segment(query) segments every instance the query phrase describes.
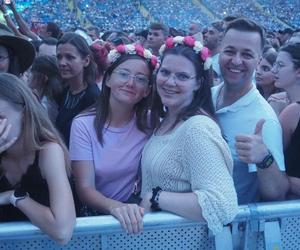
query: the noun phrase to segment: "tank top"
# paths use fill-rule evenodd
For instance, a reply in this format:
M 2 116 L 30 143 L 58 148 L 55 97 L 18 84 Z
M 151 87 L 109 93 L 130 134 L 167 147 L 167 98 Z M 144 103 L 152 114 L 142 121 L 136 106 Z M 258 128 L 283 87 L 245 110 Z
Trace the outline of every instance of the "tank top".
M 289 144 L 285 151 L 285 161 L 286 171 L 289 176 L 297 177 L 300 178 L 300 165 L 299 167 L 300 161 L 300 118 L 297 125 L 297 126 L 291 137 L 290 143 Z M 300 102 L 296 102 L 299 104 L 300 106 Z
M 21 188 L 23 191 L 28 192 L 30 197 L 37 202 L 45 206 L 50 206 L 49 192 L 46 180 L 42 176 L 38 165 L 39 161 L 39 153 L 37 150 L 34 162 L 28 168 L 26 173 L 22 177 L 19 183 L 15 184 L 16 185 L 11 185 L 4 174 L 0 174 L 0 192 L 11 190 L 18 188 Z M 24 214 L 17 208 L 10 204 L 8 205 L 0 206 L 0 221 L 17 221 L 28 220 L 25 214 Z

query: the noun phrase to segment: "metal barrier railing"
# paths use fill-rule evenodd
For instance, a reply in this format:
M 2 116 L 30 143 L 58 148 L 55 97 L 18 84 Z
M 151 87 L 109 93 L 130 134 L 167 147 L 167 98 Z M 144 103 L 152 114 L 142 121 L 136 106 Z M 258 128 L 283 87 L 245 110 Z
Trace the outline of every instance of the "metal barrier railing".
M 77 222 L 72 239 L 66 246 L 59 246 L 46 235 L 41 232 L 38 228 L 27 222 L 13 222 L 0 224 L 0 250 L 35 249 L 65 249 L 80 250 L 87 249 L 108 250 L 115 249 L 119 250 L 124 249 L 150 249 L 154 250 L 165 249 L 179 250 L 194 249 L 265 249 L 269 250 L 290 249 L 300 249 L 300 200 L 294 201 L 277 202 L 250 204 L 246 206 L 240 206 L 239 213 L 231 224 L 224 227 L 224 231 L 215 237 L 212 236 L 204 223 L 197 223 L 172 214 L 163 212 L 146 214 L 144 217 L 144 229 L 143 233 L 136 235 L 129 235 L 124 232 L 117 221 L 111 216 L 104 216 L 77 218 Z

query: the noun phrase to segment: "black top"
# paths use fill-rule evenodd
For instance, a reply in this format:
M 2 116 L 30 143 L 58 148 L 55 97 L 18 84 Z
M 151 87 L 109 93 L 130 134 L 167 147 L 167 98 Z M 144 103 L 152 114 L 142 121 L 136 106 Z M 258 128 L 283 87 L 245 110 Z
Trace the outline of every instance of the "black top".
M 39 157 L 38 153 L 36 153 L 35 159 L 33 164 L 29 166 L 26 173 L 22 177 L 19 183 L 15 185 L 11 185 L 4 174 L 2 172 L 0 178 L 0 192 L 2 192 L 19 188 L 26 192 L 28 192 L 30 197 L 34 200 L 41 204 L 49 207 L 50 205 L 49 192 L 46 180 L 42 176 L 38 165 Z M 28 220 L 28 218 L 17 208 L 12 205 L 5 205 L 0 207 L 0 221 L 17 221 Z
M 84 110 L 90 106 L 95 103 L 100 93 L 99 87 L 95 84 L 90 84 L 86 89 L 79 93 L 72 95 L 68 88 L 64 92 L 59 102 L 59 112 L 56 119 L 56 127 L 60 132 L 67 146 L 69 146 L 69 140 L 72 121 L 74 117 Z
M 297 126 L 291 137 L 291 140 L 287 148 L 286 148 L 284 156 L 285 156 L 285 161 L 286 171 L 289 176 L 297 177 L 300 178 L 300 129 L 300 118 L 297 125 Z M 300 101 L 296 103 L 300 104 Z

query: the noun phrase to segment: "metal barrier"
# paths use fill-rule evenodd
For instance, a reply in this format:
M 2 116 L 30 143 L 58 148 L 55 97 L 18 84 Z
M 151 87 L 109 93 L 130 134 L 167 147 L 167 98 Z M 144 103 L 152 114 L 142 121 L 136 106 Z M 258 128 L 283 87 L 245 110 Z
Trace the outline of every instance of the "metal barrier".
M 172 214 L 163 212 L 159 213 L 146 214 L 144 218 L 144 229 L 143 233 L 136 235 L 127 235 L 121 228 L 117 220 L 110 216 L 100 216 L 94 217 L 78 218 L 72 239 L 66 246 L 59 246 L 37 228 L 28 222 L 22 222 L 0 223 L 0 249 L 3 250 L 33 249 L 38 250 L 47 249 L 98 250 L 105 250 L 138 249 L 145 250 L 149 249 L 154 250 L 163 250 L 218 249 L 251 249 L 258 249 L 277 250 L 281 249 L 292 250 L 300 249 L 300 200 L 298 201 L 272 202 L 268 203 L 249 204 L 248 206 L 240 206 L 239 213 L 231 224 L 224 227 L 224 231 L 215 237 L 212 236 L 204 223 L 199 223 L 193 222 Z

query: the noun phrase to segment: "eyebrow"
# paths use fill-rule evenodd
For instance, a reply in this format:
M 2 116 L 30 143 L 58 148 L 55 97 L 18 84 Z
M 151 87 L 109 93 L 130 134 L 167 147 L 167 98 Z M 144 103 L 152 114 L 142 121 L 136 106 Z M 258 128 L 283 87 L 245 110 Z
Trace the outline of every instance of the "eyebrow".
M 129 69 L 120 67 L 119 70 L 124 70 L 130 72 L 128 73 L 132 73 Z M 146 74 L 141 72 L 137 72 L 136 75 L 143 75 L 147 77 L 148 77 Z M 118 70 L 118 69 L 117 68 L 117 70 Z

